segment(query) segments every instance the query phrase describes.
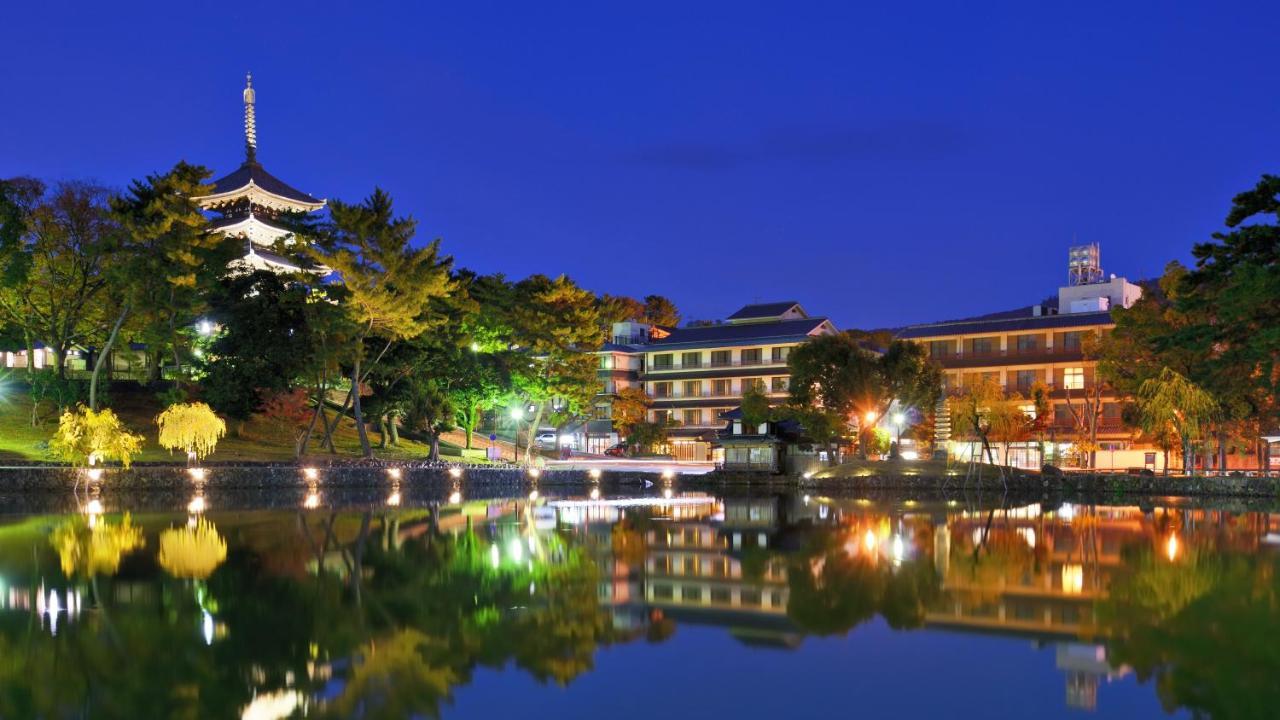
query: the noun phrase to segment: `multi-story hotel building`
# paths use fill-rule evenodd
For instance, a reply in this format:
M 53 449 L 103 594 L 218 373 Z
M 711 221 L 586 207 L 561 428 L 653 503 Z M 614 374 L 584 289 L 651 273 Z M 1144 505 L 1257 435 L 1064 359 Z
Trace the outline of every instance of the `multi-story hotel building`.
M 788 393 L 790 376 L 787 360 L 791 349 L 813 337 L 837 331 L 826 317 L 810 317 L 797 302 L 787 301 L 745 306 L 721 322 L 694 327 L 666 328 L 624 323 L 615 328 L 614 339 L 599 352 L 601 391 L 596 403 L 596 425 L 588 427 L 587 448 L 594 451 L 607 438 L 611 396 L 628 385 L 641 387 L 650 400 L 649 421 L 669 423 L 669 452 L 678 460 L 710 460 L 717 432 L 726 425 L 720 414 L 738 408 L 744 392 L 753 386 L 780 403 Z
M 999 460 L 1022 467 L 1037 468 L 1046 462 L 1061 462 L 1079 436 L 1075 413 L 1084 413 L 1083 402 L 1101 389 L 1101 416 L 1098 422 L 1096 466 L 1102 469 L 1143 467 L 1162 471 L 1163 454 L 1153 447 L 1136 442 L 1134 429 L 1126 426 L 1120 415 L 1125 400 L 1103 384 L 1096 374 L 1096 362 L 1086 358 L 1081 345 L 1089 333 L 1105 333 L 1115 326 L 1109 310 L 1116 307 L 1129 307 L 1141 297 L 1142 288 L 1118 276 L 1103 280 L 1096 245 L 1072 249 L 1070 268 L 1071 284 L 1058 289 L 1057 297 L 1039 305 L 967 319 L 910 326 L 899 332 L 899 337 L 926 345 L 932 358 L 944 368 L 944 394 L 953 397 L 986 378 L 996 381 L 1008 392 L 1027 398 L 1036 382 L 1048 386 L 1053 406 L 1042 458 L 1040 442 L 1027 441 L 998 446 Z M 945 437 L 945 420 L 943 438 L 952 457 L 968 459 L 977 450 L 977 443 Z

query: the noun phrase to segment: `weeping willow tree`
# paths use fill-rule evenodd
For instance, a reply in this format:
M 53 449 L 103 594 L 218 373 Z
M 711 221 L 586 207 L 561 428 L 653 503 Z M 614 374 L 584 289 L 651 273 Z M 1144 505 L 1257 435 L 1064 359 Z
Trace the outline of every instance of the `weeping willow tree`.
M 50 543 L 57 552 L 63 573 L 69 578 L 78 575 L 93 577 L 99 575 L 111 576 L 117 572 L 123 555 L 142 547 L 144 543 L 141 527 L 133 526 L 130 515 L 126 513 L 119 523 L 111 523 L 101 518 L 90 524 L 88 517 L 78 516 L 61 524 L 54 529 L 50 537 Z
M 128 469 L 134 456 L 141 451 L 142 437 L 129 432 L 120 419 L 109 409 L 96 411 L 80 405 L 74 410 L 68 410 L 60 416 L 59 426 L 49 444 L 50 450 L 57 456 L 70 463 L 95 465 L 100 461 L 116 460 Z
M 165 571 L 177 578 L 202 580 L 208 578 L 218 566 L 226 560 L 228 546 L 213 523 L 201 518 L 192 526 L 167 529 L 160 534 L 158 562 Z
M 159 429 L 159 445 L 171 451 L 182 450 L 191 458 L 197 460 L 203 459 L 214 452 L 218 441 L 226 432 L 226 423 L 215 414 L 211 407 L 204 403 L 176 403 L 171 405 L 156 418 Z
M 1213 397 L 1183 375 L 1165 366 L 1157 376 L 1144 381 L 1138 389 L 1137 402 L 1142 430 L 1152 436 L 1171 431 L 1179 438 L 1183 456 L 1183 469 L 1186 474 L 1193 471 L 1194 444 L 1204 437 L 1206 429 L 1218 412 L 1219 406 Z

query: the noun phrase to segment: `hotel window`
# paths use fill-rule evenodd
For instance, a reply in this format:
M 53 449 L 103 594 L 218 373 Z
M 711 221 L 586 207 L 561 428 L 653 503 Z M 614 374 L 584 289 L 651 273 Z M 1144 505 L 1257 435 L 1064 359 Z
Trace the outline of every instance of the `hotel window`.
M 779 364 L 787 362 L 789 355 L 790 347 L 774 347 L 771 351 L 772 363 Z
M 732 395 L 731 385 L 731 381 L 726 379 L 721 380 L 713 380 L 713 395 L 719 397 L 726 397 Z
M 1029 335 L 1020 335 L 1016 337 L 1016 347 L 1019 353 L 1026 353 L 1041 349 L 1043 346 L 1043 336 L 1039 335 Z
M 673 365 L 673 355 L 669 353 L 664 354 L 658 354 L 653 356 L 653 361 L 652 366 L 654 370 L 672 369 Z
M 599 368 L 607 370 L 612 368 L 612 357 L 609 355 L 600 355 L 599 358 Z
M 1085 382 L 1084 367 L 1070 367 L 1063 370 L 1063 388 L 1071 390 L 1079 390 L 1084 388 Z
M 995 338 L 985 337 L 987 338 L 975 338 L 970 341 L 970 352 L 975 355 L 991 355 L 997 350 L 997 344 Z
M 682 354 L 681 364 L 683 368 L 696 368 L 701 367 L 701 352 L 686 352 Z
M 776 393 L 788 391 L 788 382 L 789 378 L 784 376 L 785 377 L 775 377 L 771 379 L 771 391 Z
M 1074 418 L 1070 406 L 1066 404 L 1056 404 L 1054 410 L 1054 424 L 1059 426 L 1074 425 Z
M 947 340 L 937 340 L 929 342 L 930 356 L 934 358 L 944 358 L 952 355 L 954 346 L 953 341 Z
M 702 396 L 702 381 L 685 381 L 683 384 L 683 389 L 684 397 L 698 397 Z
M 1065 350 L 1078 351 L 1081 349 L 1081 342 L 1082 332 L 1078 331 L 1060 333 L 1061 349 Z
M 656 398 L 669 398 L 672 394 L 672 382 L 658 382 L 653 384 L 653 396 Z
M 653 422 L 661 424 L 665 424 L 669 423 L 671 419 L 671 415 L 669 410 L 657 410 L 653 412 Z
M 742 393 L 745 393 L 751 390 L 764 391 L 764 380 L 760 378 L 745 378 L 741 380 L 740 388 Z
M 1035 370 L 1017 370 L 1015 378 L 1016 386 L 1018 391 L 1024 393 L 1028 392 L 1039 378 L 1039 373 Z
M 683 411 L 683 422 L 685 425 L 696 426 L 702 424 L 702 410 L 698 409 L 687 409 Z
M 718 351 L 711 351 L 710 363 L 712 367 L 726 367 L 731 365 L 731 351 L 725 350 Z
M 742 350 L 740 355 L 741 359 L 741 364 L 745 366 L 750 365 L 759 365 L 761 362 L 762 354 L 762 350 L 758 348 L 746 349 Z
M 606 405 L 598 405 L 594 407 L 594 418 L 598 420 L 605 420 L 610 419 L 610 406 Z
M 1034 404 L 1026 404 L 1024 405 L 1019 405 L 1019 410 L 1030 420 L 1036 420 L 1036 409 Z

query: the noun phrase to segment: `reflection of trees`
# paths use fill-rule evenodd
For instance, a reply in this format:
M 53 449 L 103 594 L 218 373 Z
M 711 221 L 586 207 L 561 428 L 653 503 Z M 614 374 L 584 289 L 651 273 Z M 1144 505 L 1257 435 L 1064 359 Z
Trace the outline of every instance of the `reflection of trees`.
M 91 577 L 99 575 L 110 576 L 117 572 L 123 555 L 143 545 L 142 530 L 132 524 L 131 516 L 127 512 L 119 523 L 111 523 L 105 518 L 99 518 L 91 525 L 87 516 L 76 516 L 58 525 L 51 534 L 50 542 L 57 552 L 64 575 L 68 577 L 79 575 Z
M 330 709 L 336 716 L 368 718 L 408 718 L 425 711 L 434 716 L 441 700 L 447 697 L 451 687 L 459 679 L 450 667 L 447 649 L 438 640 L 413 629 L 398 630 L 384 638 L 361 646 L 355 654 L 353 669 L 341 693 Z
M 160 534 L 158 562 L 169 574 L 177 578 L 206 579 L 225 560 L 227 552 L 226 543 L 211 522 L 200 517 L 193 526 L 167 529 Z
M 834 534 L 819 535 L 809 550 L 790 558 L 787 575 L 789 584 L 788 616 L 804 631 L 821 635 L 843 634 L 879 613 L 894 628 L 917 627 L 923 623 L 925 609 L 940 595 L 940 581 L 929 557 L 912 558 L 896 565 L 884 561 L 874 554 L 849 554 Z
M 1174 562 L 1164 559 L 1148 545 L 1126 551 L 1122 571 L 1112 580 L 1110 596 L 1099 603 L 1099 616 L 1112 635 L 1111 650 L 1113 663 L 1131 665 L 1143 681 L 1154 679 L 1159 697 L 1168 711 L 1181 707 L 1212 717 L 1272 717 L 1280 703 L 1280 686 L 1275 680 L 1280 664 L 1275 638 L 1280 637 L 1280 580 L 1276 558 L 1264 556 L 1222 555 L 1191 547 Z

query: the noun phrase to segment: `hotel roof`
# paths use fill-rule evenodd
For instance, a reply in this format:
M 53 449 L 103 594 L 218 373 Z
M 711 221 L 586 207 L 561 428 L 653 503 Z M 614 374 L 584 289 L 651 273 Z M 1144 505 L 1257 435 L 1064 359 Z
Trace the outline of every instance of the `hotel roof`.
M 1029 307 L 1020 310 L 967 319 L 909 326 L 899 331 L 897 337 L 905 339 L 967 334 L 992 333 L 1084 326 L 1100 326 L 1114 324 L 1110 311 L 1056 314 L 1035 316 L 1030 314 L 1033 310 Z
M 774 318 L 782 315 L 799 305 L 796 301 L 784 301 L 775 303 L 754 304 L 745 306 L 728 317 L 728 321 L 741 320 Z M 803 315 L 803 308 L 799 310 Z
M 805 340 L 824 325 L 831 326 L 830 321 L 822 316 L 789 320 L 743 324 L 731 324 L 673 329 L 668 337 L 654 340 L 643 349 L 651 351 L 682 347 L 700 347 L 779 342 L 796 342 Z

